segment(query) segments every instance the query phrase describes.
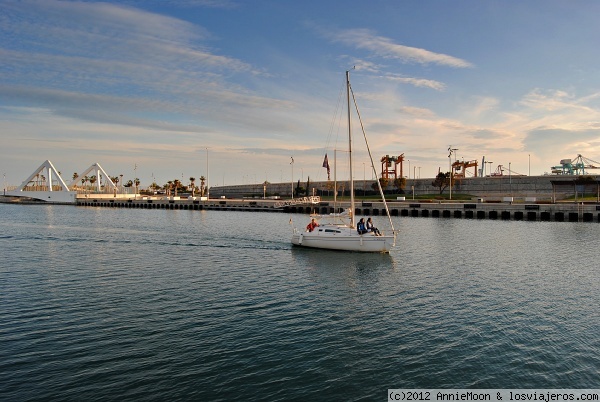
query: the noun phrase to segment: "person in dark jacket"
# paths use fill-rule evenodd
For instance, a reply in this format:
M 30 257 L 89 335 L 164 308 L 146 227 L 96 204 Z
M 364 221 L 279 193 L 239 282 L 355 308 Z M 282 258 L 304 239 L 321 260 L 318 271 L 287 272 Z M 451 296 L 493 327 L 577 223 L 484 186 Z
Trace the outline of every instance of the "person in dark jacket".
M 357 226 L 357 232 L 361 235 L 367 233 L 367 230 L 365 226 L 364 218 L 361 218 L 358 223 Z

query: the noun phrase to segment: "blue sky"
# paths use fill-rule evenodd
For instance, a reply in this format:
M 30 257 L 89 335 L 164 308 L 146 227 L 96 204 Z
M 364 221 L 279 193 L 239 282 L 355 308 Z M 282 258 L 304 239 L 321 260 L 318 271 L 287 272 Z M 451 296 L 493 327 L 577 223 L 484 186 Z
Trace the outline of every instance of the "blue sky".
M 563 159 L 581 155 L 600 161 L 600 25 L 600 1 L 341 1 L 225 1 L 201 0 L 92 2 L 0 0 L 0 169 L 9 185 L 18 185 L 45 160 L 50 159 L 66 180 L 98 161 L 109 174 L 141 179 L 142 186 L 209 174 L 210 185 L 291 181 L 293 155 L 294 179 L 326 180 L 326 171 L 321 167 L 324 153 L 346 147 L 345 131 L 334 122 L 345 70 L 353 68 L 351 78 L 378 172 L 382 155 L 404 155 L 410 162 L 410 176 L 433 177 L 439 169 L 448 170 L 448 145 L 453 145 L 458 159 L 492 161 L 492 171 L 501 164 L 520 174 L 542 174 Z M 368 159 L 356 136 L 355 177 L 371 177 Z

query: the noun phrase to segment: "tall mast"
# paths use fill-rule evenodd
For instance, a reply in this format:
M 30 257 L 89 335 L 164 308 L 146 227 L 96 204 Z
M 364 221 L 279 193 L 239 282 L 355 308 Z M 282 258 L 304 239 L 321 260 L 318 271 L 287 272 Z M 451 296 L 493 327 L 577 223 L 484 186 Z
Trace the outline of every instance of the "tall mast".
M 337 149 L 334 148 L 334 209 L 336 208 L 337 200 Z
M 350 175 L 350 207 L 351 227 L 355 226 L 354 212 L 355 212 L 354 188 L 353 175 L 352 150 L 351 120 L 350 103 L 350 92 L 349 71 L 346 71 L 347 102 L 348 122 L 349 159 Z

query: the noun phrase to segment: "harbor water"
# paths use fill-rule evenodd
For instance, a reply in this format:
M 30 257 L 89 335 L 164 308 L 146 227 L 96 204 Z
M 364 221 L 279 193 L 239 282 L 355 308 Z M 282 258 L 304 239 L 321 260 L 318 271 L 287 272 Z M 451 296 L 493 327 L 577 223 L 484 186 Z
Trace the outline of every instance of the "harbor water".
M 121 209 L 65 206 L 0 204 L 0 401 L 63 400 L 191 400 L 214 401 L 249 400 L 386 400 L 388 388 L 598 388 L 600 381 L 600 304 L 598 256 L 600 227 L 598 223 L 503 221 L 393 217 L 398 233 L 397 246 L 389 255 L 334 252 L 291 247 L 291 220 L 304 228 L 308 215 L 256 212 Z M 390 231 L 384 217 L 375 217 L 377 227 Z

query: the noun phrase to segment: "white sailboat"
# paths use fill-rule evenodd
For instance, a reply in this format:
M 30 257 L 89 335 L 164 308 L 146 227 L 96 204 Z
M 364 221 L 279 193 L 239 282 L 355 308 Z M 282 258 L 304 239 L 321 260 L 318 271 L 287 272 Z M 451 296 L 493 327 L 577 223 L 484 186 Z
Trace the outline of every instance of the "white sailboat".
M 324 249 L 348 251 L 388 253 L 395 245 L 396 235 L 382 189 L 378 180 L 379 190 L 382 197 L 392 231 L 391 235 L 383 233 L 377 236 L 373 231 L 361 234 L 357 231 L 354 214 L 355 208 L 353 172 L 352 167 L 352 140 L 350 102 L 351 89 L 348 70 L 346 72 L 346 86 L 348 110 L 348 134 L 350 177 L 350 208 L 345 215 L 332 215 L 326 218 L 320 217 L 323 221 L 311 231 L 300 228 L 294 227 L 291 242 L 295 246 Z M 372 167 L 374 166 L 368 143 L 363 130 L 365 140 Z

